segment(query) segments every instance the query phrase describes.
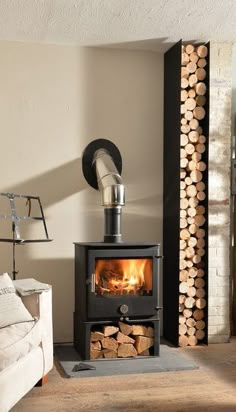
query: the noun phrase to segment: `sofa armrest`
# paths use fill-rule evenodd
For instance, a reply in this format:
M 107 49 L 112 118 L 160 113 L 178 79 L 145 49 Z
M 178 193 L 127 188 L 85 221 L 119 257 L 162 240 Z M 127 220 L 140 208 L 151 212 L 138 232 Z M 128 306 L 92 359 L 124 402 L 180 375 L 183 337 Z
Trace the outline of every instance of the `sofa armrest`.
M 53 366 L 53 336 L 52 313 L 52 289 L 50 286 L 49 289 L 44 291 L 40 293 L 35 293 L 26 296 L 22 296 L 21 298 L 24 304 L 33 317 L 38 317 L 41 324 L 42 336 L 41 346 L 44 356 L 44 376 Z

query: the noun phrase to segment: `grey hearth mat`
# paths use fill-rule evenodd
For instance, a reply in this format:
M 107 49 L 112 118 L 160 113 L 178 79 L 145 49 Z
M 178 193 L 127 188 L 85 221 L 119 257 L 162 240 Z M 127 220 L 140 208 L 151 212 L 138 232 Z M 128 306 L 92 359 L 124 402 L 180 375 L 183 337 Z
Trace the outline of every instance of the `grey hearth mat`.
M 107 359 L 87 361 L 81 360 L 78 354 L 72 345 L 54 345 L 54 354 L 56 359 L 59 363 L 64 373 L 66 378 L 74 378 L 78 377 L 81 378 L 88 377 L 109 376 L 146 373 L 153 373 L 170 371 L 189 370 L 198 369 L 198 366 L 180 353 L 178 348 L 169 347 L 169 346 L 160 344 L 160 357 L 124 358 L 126 359 Z M 92 367 L 89 371 L 85 368 Z

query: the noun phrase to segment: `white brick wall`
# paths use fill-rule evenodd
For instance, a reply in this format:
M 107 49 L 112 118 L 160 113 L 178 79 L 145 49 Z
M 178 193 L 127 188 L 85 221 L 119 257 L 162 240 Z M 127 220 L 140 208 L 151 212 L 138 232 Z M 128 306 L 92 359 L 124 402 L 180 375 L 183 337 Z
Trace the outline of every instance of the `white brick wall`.
M 210 122 L 209 145 L 209 288 L 209 318 L 208 322 L 209 328 L 209 343 L 228 342 L 230 334 L 230 227 L 230 158 L 231 136 L 231 104 L 232 82 L 232 48 L 231 44 L 225 43 L 211 43 L 210 54 Z

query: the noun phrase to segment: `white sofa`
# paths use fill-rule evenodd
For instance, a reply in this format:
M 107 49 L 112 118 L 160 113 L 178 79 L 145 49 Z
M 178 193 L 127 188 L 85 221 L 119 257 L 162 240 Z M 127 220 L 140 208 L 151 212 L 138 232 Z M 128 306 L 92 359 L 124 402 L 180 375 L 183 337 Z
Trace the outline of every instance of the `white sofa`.
M 30 390 L 41 380 L 46 376 L 53 366 L 53 349 L 52 326 L 52 291 L 50 286 L 49 289 L 39 292 L 21 296 L 22 302 L 35 320 L 14 324 L 0 329 L 0 412 L 7 412 Z M 15 289 L 19 292 L 17 284 Z M 24 285 L 28 284 L 25 279 Z

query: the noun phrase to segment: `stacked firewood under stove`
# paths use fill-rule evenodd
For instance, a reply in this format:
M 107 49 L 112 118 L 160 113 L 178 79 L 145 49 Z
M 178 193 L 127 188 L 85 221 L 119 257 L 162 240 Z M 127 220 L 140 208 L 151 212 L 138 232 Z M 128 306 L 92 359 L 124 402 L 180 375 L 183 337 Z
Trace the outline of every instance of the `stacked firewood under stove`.
M 205 233 L 204 225 L 206 221 L 206 213 L 204 202 L 206 197 L 204 177 L 207 166 L 204 156 L 206 149 L 206 139 L 203 128 L 203 120 L 206 115 L 206 96 L 207 87 L 204 81 L 207 75 L 206 70 L 208 49 L 205 45 L 195 46 L 189 44 L 182 47 L 181 90 L 181 132 L 180 141 L 181 145 L 180 158 L 180 244 L 179 311 L 179 346 L 189 345 L 194 346 L 205 337 L 205 316 L 204 309 L 206 305 L 206 294 L 204 277 Z
M 91 331 L 90 338 L 90 359 L 109 358 L 124 358 L 140 356 L 150 356 L 151 349 L 154 344 L 154 331 L 153 327 L 139 324 L 127 324 L 120 321 L 117 326 L 110 325 L 104 326 L 98 329 Z

